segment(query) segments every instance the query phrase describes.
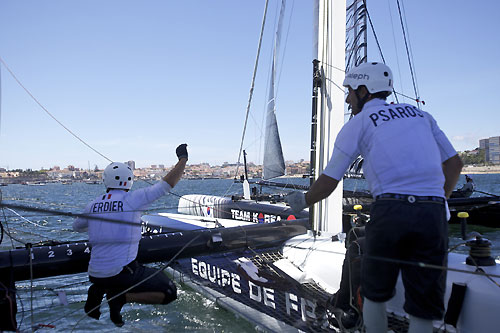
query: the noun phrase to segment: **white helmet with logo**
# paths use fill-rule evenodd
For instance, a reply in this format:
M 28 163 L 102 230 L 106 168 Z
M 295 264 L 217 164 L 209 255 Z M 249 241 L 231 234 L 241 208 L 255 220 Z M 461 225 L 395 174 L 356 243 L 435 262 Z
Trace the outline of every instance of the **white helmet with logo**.
M 103 181 L 107 189 L 123 189 L 128 190 L 132 187 L 133 181 L 133 172 L 131 168 L 127 165 L 123 163 L 117 162 L 113 162 L 106 167 L 103 173 Z
M 362 85 L 366 86 L 369 93 L 372 94 L 383 91 L 392 93 L 393 89 L 393 78 L 392 73 L 389 67 L 383 63 L 371 62 L 363 63 L 347 72 L 343 84 L 344 87 L 350 87 L 355 90 Z

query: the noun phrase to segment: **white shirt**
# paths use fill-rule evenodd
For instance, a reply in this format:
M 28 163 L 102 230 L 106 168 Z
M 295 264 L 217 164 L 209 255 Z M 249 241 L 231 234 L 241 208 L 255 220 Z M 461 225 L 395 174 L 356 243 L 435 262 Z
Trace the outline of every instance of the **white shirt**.
M 100 278 L 115 276 L 128 264 L 136 258 L 141 237 L 141 212 L 153 202 L 170 191 L 171 187 L 167 182 L 161 181 L 151 186 L 129 192 L 122 190 L 111 190 L 90 203 L 86 207 L 83 213 L 93 216 L 88 218 L 78 217 L 73 224 L 73 229 L 80 232 L 88 230 L 89 241 L 92 246 L 91 255 L 88 270 L 89 275 Z M 116 223 L 99 219 L 93 219 L 93 217 L 122 221 L 126 223 Z
M 332 156 L 325 170 L 324 174 L 340 181 L 345 172 L 354 159 L 360 154 L 364 159 L 363 169 L 365 177 L 369 183 L 371 192 L 374 197 L 383 193 L 393 193 L 444 197 L 444 175 L 442 169 L 442 163 L 457 153 L 432 116 L 428 113 L 408 104 L 387 104 L 384 100 L 374 99 L 367 102 L 361 111 L 343 126 L 336 139 Z

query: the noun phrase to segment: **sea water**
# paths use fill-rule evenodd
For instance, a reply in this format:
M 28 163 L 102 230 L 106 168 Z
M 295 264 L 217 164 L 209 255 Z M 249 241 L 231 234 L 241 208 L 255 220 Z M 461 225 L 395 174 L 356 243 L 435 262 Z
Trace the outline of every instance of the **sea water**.
M 168 305 L 150 305 L 126 304 L 122 311 L 126 325 L 119 329 L 110 322 L 106 306 L 101 307 L 103 314 L 98 322 L 84 315 L 83 308 L 86 285 L 76 289 L 80 302 L 72 302 L 64 308 L 39 305 L 34 311 L 37 315 L 34 323 L 50 324 L 55 328 L 37 327 L 38 331 L 84 332 L 91 331 L 154 332 L 160 331 L 179 332 L 184 331 L 207 332 L 255 332 L 254 326 L 244 320 L 221 308 L 215 303 L 206 299 L 187 287 L 178 285 L 178 300 Z M 56 184 L 49 184 L 42 186 L 11 185 L 0 188 L 2 200 L 11 203 L 65 212 L 80 213 L 86 204 L 104 192 L 104 186 L 100 184 L 88 184 L 76 182 L 70 185 Z M 8 227 L 13 236 L 20 241 L 34 243 L 44 240 L 54 240 L 61 241 L 86 239 L 86 234 L 73 232 L 71 226 L 73 219 L 62 215 L 45 214 L 4 209 L 2 219 L 3 227 Z M 242 185 L 227 179 L 209 179 L 205 180 L 181 180 L 172 193 L 157 200 L 146 213 L 165 212 L 177 212 L 177 204 L 180 196 L 186 194 L 232 195 L 242 193 Z M 473 176 L 477 189 L 483 192 L 500 195 L 500 174 L 481 174 Z M 62 298 L 51 295 L 55 303 L 75 295 L 65 294 L 63 286 L 86 281 L 86 273 L 69 276 L 51 278 L 43 282 L 45 287 L 49 284 L 62 289 Z M 495 228 L 487 228 L 476 226 L 469 226 L 469 231 L 478 231 L 493 243 L 493 256 L 500 259 L 500 230 Z M 18 301 L 19 313 L 24 308 L 24 316 L 18 315 L 22 330 L 29 331 L 31 323 L 28 310 L 31 305 L 26 299 L 21 305 Z M 345 188 L 351 190 L 366 190 L 366 181 L 349 179 L 344 182 Z M 460 243 L 460 226 L 450 225 L 450 247 Z M 22 244 L 10 240 L 5 234 L 0 249 L 8 249 Z M 308 179 L 290 178 L 281 181 L 288 183 L 307 185 Z M 137 181 L 134 185 L 134 189 L 149 185 L 143 181 Z M 28 284 L 19 293 L 29 294 Z M 455 250 L 464 253 L 467 249 L 462 246 Z M 264 192 L 273 193 L 274 189 L 264 189 Z M 462 175 L 459 185 L 465 182 Z

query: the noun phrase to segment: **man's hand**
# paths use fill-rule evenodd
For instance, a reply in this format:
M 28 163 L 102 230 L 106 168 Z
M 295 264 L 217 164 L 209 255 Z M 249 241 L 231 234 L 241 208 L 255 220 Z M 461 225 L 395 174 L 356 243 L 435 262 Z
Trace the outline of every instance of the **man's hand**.
M 287 195 L 285 199 L 294 213 L 298 213 L 308 206 L 305 199 L 305 193 L 297 191 L 294 191 Z
M 176 148 L 176 152 L 177 156 L 179 159 L 184 158 L 188 159 L 187 144 L 181 144 Z

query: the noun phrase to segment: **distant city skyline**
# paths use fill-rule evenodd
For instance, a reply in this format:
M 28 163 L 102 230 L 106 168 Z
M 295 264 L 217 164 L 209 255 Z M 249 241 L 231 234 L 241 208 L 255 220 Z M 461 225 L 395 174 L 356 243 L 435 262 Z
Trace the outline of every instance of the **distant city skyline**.
M 54 164 L 50 167 L 32 168 L 28 168 L 24 169 L 20 168 L 8 168 L 4 166 L 0 166 L 0 169 L 11 170 L 21 169 L 22 170 L 32 170 L 36 171 L 45 170 L 64 170 L 62 169 L 71 170 L 73 169 L 78 170 L 93 170 L 97 167 L 99 170 L 103 170 L 108 164 L 102 166 L 94 165 L 90 167 L 81 167 L 74 164 L 70 164 L 65 166 L 61 165 Z M 159 163 L 148 165 L 141 166 L 136 163 L 134 163 L 135 165 L 134 169 L 167 169 L 173 167 L 175 163 L 168 165 Z M 204 165 L 208 165 L 211 167 L 221 167 L 227 165 L 237 165 L 237 162 L 225 162 L 218 164 L 212 164 L 207 162 L 193 163 L 189 163 L 189 160 L 187 164 L 189 166 Z M 296 161 L 290 160 L 285 161 L 286 165 L 292 164 L 305 163 L 309 163 L 309 161 L 305 159 L 300 159 Z M 257 164 L 250 161 L 248 165 L 258 166 L 262 166 L 262 164 Z M 129 160 L 130 161 L 117 161 L 127 164 L 131 162 L 137 162 Z M 242 161 L 239 165 L 243 166 Z

